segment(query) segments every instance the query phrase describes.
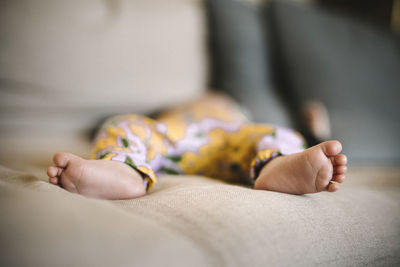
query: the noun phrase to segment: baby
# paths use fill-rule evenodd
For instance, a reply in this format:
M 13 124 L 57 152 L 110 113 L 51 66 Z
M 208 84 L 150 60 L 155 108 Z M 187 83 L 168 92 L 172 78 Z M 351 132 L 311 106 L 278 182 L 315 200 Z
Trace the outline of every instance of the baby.
M 128 199 L 143 196 L 157 181 L 156 173 L 183 174 L 196 174 L 221 179 L 228 182 L 247 184 L 259 189 L 294 194 L 304 194 L 325 191 L 334 192 L 338 190 L 345 177 L 347 157 L 340 153 L 342 149 L 341 143 L 337 141 L 327 141 L 307 149 L 303 137 L 293 130 L 270 125 L 250 123 L 235 102 L 222 95 L 210 95 L 200 100 L 164 112 L 154 120 L 140 115 L 120 115 L 109 119 L 102 127 L 95 138 L 91 160 L 86 160 L 69 153 L 58 153 L 53 156 L 54 165 L 47 168 L 50 183 L 60 186 L 69 191 L 91 197 L 106 199 Z

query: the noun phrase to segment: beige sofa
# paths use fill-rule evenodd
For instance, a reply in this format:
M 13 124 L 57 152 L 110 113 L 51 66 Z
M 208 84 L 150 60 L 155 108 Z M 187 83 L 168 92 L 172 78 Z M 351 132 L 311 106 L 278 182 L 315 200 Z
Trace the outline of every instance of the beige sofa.
M 204 93 L 207 82 L 207 64 L 205 19 L 203 5 L 201 0 L 137 1 L 104 1 L 96 0 L 74 1 L 36 1 L 18 0 L 2 2 L 0 10 L 0 108 L 0 165 L 0 266 L 362 266 L 395 266 L 400 264 L 400 168 L 379 166 L 351 166 L 347 180 L 339 192 L 297 196 L 256 190 L 203 177 L 171 176 L 163 175 L 155 188 L 142 198 L 122 201 L 106 201 L 82 197 L 47 183 L 45 169 L 51 162 L 51 154 L 60 151 L 68 151 L 87 157 L 90 150 L 90 142 L 87 133 L 97 120 L 107 115 L 123 112 L 149 112 L 194 98 Z

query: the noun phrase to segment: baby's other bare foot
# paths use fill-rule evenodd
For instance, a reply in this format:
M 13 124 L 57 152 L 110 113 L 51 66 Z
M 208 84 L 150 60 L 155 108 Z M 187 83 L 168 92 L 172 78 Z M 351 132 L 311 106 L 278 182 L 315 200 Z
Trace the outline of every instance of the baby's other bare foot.
M 126 199 L 139 197 L 144 195 L 146 191 L 141 175 L 132 168 L 121 162 L 105 160 L 86 160 L 69 153 L 56 153 L 53 158 L 54 166 L 48 167 L 47 172 L 50 183 L 60 186 L 68 191 L 86 196 L 104 199 Z
M 343 183 L 347 169 L 347 159 L 345 155 L 341 154 L 342 146 L 340 142 L 336 141 L 327 141 L 303 151 L 303 152 L 275 158 L 265 166 L 264 166 L 255 182 L 255 189 L 261 189 L 286 193 L 299 194 L 314 193 L 323 191 L 336 192 L 339 188 L 339 183 Z
M 307 103 L 303 106 L 303 116 L 308 130 L 313 136 L 319 140 L 327 140 L 330 138 L 331 134 L 330 122 L 327 109 L 321 102 L 312 101 Z

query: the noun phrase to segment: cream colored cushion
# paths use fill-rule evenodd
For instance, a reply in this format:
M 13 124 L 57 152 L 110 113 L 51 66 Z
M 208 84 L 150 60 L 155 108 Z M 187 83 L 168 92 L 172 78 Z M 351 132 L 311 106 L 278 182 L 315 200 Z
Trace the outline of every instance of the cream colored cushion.
M 51 0 L 16 0 L 3 2 L 0 9 L 0 128 L 2 135 L 6 132 L 12 134 L 23 131 L 33 133 L 47 128 L 45 132 L 80 132 L 93 126 L 95 120 L 105 115 L 124 112 L 148 112 L 198 96 L 203 92 L 206 86 L 206 60 L 204 15 L 201 0 L 171 0 L 167 1 L 149 0 L 75 0 L 71 1 Z
M 297 196 L 265 191 L 258 191 L 239 186 L 230 185 L 203 177 L 175 176 L 160 176 L 160 183 L 147 195 L 138 199 L 118 201 L 105 201 L 86 198 L 65 191 L 29 175 L 0 168 L 0 234 L 1 238 L 0 265 L 5 266 L 248 266 L 398 266 L 400 262 L 400 170 L 380 168 L 353 169 L 348 176 L 348 181 L 339 192 Z

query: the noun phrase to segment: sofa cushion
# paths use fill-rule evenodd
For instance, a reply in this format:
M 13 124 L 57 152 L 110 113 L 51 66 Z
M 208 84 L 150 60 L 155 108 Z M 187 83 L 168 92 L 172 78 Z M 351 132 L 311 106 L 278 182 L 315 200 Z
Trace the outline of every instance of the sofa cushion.
M 339 192 L 298 196 L 246 188 L 203 177 L 189 176 L 162 176 L 156 186 L 146 196 L 133 200 L 110 201 L 90 199 L 66 191 L 32 176 L 0 167 L 0 238 L 0 266 L 205 266 L 398 266 L 400 262 L 400 182 L 399 169 L 376 168 L 354 169 L 347 175 L 349 183 L 343 185 Z
M 342 141 L 344 146 L 344 152 L 348 154 L 350 161 L 357 161 L 395 163 L 400 163 L 400 141 L 398 137 L 400 130 L 400 121 L 398 117 L 400 113 L 398 102 L 400 98 L 400 42 L 399 37 L 383 30 L 328 11 L 317 6 L 295 4 L 288 1 L 274 1 L 267 9 L 266 17 L 270 27 L 274 30 L 271 37 L 275 44 L 274 56 L 276 54 L 278 74 L 282 85 L 297 104 L 295 112 L 300 115 L 298 107 L 303 103 L 310 100 L 317 100 L 323 102 L 328 108 L 332 125 L 332 137 Z
M 11 134 L 26 132 L 30 134 L 46 129 L 45 133 L 54 132 L 73 132 L 86 130 L 94 125 L 97 118 L 115 113 L 130 112 L 147 112 L 195 97 L 205 91 L 206 81 L 206 59 L 204 18 L 201 0 L 173 0 L 168 2 L 152 0 L 130 1 L 126 0 L 116 1 L 91 0 L 77 1 L 62 1 L 42 0 L 36 1 L 19 0 L 2 2 L 0 12 L 0 37 L 1 41 L 0 58 L 0 127 L 2 135 L 5 131 Z

